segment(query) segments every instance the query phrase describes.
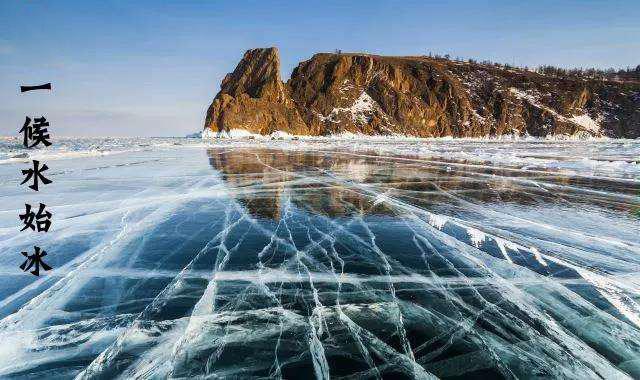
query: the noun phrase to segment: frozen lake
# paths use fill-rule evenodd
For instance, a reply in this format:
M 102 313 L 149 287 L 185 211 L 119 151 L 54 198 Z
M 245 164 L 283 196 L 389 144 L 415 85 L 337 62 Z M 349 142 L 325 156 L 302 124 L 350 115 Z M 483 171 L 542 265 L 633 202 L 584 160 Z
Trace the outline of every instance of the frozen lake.
M 321 139 L 288 140 L 222 140 L 208 144 L 196 139 L 60 139 L 47 151 L 21 151 L 15 139 L 0 140 L 0 378 L 181 378 L 207 376 L 214 378 L 433 378 L 458 379 L 515 378 L 640 378 L 640 141 L 449 140 Z M 45 203 L 53 214 L 50 232 L 20 231 L 24 204 Z M 45 175 L 54 182 L 36 192 L 19 183 L 34 158 L 50 166 Z M 48 251 L 44 261 L 53 268 L 37 277 L 21 271 L 22 251 L 32 251 L 35 245 Z

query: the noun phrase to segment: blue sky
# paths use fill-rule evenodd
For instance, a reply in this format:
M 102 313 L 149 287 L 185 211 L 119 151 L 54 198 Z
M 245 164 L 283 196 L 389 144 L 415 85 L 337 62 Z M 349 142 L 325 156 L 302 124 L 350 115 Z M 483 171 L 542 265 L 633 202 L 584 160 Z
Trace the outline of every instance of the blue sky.
M 15 135 L 26 116 L 43 115 L 51 122 L 50 132 L 59 135 L 107 135 L 180 136 L 201 129 L 204 113 L 225 74 L 233 69 L 245 50 L 253 47 L 276 46 L 280 49 L 285 80 L 299 61 L 309 58 L 313 53 L 337 49 L 394 55 L 418 55 L 430 52 L 532 66 L 547 64 L 569 67 L 626 67 L 640 65 L 640 1 L 382 1 L 184 1 L 176 2 L 126 1 L 0 1 L 0 135 Z M 19 84 L 37 84 L 53 82 L 53 93 L 36 92 L 19 95 Z

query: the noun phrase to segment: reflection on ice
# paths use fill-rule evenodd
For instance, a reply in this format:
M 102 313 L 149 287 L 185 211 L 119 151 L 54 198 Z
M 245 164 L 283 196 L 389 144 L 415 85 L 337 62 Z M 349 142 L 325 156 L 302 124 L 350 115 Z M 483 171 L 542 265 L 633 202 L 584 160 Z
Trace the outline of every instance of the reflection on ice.
M 93 378 L 207 377 L 343 378 L 640 378 L 640 235 L 638 181 L 612 176 L 579 176 L 561 172 L 475 164 L 463 161 L 342 149 L 286 149 L 248 145 L 153 150 L 79 160 L 56 161 L 59 174 L 47 195 L 58 216 L 51 233 L 44 236 L 15 234 L 13 209 L 1 210 L 1 261 L 0 340 L 0 377 Z M 42 278 L 28 277 L 16 270 L 14 253 L 35 242 L 48 246 L 54 270 Z M 2 188 L 9 204 L 18 208 L 26 196 L 4 181 Z M 7 177 L 17 166 L 10 164 L 0 169 Z

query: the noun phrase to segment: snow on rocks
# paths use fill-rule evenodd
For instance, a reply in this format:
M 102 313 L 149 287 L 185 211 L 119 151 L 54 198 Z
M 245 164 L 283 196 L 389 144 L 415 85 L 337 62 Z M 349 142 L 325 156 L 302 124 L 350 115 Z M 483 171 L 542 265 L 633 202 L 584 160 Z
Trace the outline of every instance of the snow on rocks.
M 558 121 L 572 123 L 579 126 L 595 135 L 601 135 L 601 129 L 599 123 L 594 120 L 586 113 L 568 118 L 562 115 L 553 109 L 540 103 L 536 98 L 536 97 L 521 90 L 513 87 L 508 90 L 518 98 L 518 99 L 525 100 L 530 104 L 549 113 L 555 117 Z
M 319 116 L 322 121 L 329 120 L 327 121 L 335 122 L 337 116 L 341 113 L 349 113 L 354 123 L 366 124 L 369 120 L 370 116 L 377 104 L 364 90 L 359 97 L 355 101 L 351 107 L 340 107 L 334 108 L 328 116 Z

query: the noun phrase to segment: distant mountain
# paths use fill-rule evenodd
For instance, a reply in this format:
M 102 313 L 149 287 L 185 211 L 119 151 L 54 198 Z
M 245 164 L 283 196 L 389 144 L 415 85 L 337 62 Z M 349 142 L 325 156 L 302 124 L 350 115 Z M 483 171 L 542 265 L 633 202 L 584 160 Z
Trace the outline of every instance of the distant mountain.
M 320 53 L 299 64 L 285 84 L 280 77 L 280 60 L 278 50 L 274 47 L 247 51 L 235 70 L 224 78 L 219 92 L 208 109 L 204 128 L 216 133 L 239 129 L 266 135 L 276 131 L 299 135 L 325 135 L 346 132 L 374 135 L 399 134 L 423 137 L 469 137 L 496 136 L 508 134 L 537 136 L 564 135 L 605 136 L 619 138 L 640 138 L 640 83 L 635 80 L 597 78 L 572 72 L 568 75 L 543 74 L 519 68 L 422 56 L 408 57 L 392 57 L 355 53 Z

